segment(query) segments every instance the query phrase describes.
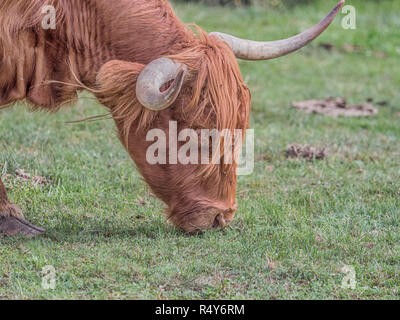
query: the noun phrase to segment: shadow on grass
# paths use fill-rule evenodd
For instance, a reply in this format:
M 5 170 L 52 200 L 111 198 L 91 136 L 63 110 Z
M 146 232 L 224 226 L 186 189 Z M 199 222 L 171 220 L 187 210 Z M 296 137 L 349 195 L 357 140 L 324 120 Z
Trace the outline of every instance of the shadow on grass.
M 55 227 L 56 228 L 47 228 L 47 231 L 43 234 L 37 237 L 29 239 L 22 236 L 9 237 L 5 236 L 0 238 L 0 242 L 5 244 L 16 243 L 23 243 L 27 241 L 36 241 L 49 240 L 53 242 L 60 243 L 66 242 L 71 243 L 81 243 L 90 242 L 94 240 L 97 242 L 112 242 L 116 240 L 126 240 L 138 238 L 143 239 L 158 240 L 176 237 L 189 238 L 200 238 L 204 236 L 201 234 L 191 235 L 171 225 L 167 222 L 161 223 L 142 223 L 136 226 L 132 223 L 132 227 L 122 226 L 104 227 L 104 221 L 97 223 L 92 223 L 86 228 L 81 229 L 77 227 L 78 223 L 74 224 L 72 220 L 70 223 Z

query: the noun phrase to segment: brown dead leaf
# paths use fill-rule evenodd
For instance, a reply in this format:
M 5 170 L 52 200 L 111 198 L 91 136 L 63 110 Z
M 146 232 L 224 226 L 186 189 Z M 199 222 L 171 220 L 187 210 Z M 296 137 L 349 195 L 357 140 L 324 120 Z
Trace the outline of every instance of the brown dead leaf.
M 326 158 L 327 156 L 327 152 L 326 148 L 318 149 L 312 146 L 305 146 L 297 144 L 292 144 L 287 147 L 286 152 L 286 157 L 289 158 L 304 158 L 310 161 L 315 160 L 313 159 L 321 160 Z
M 34 186 L 38 186 L 45 185 L 50 183 L 50 180 L 44 177 L 36 175 L 32 176 L 30 174 L 26 172 L 22 169 L 17 169 L 15 173 L 18 179 L 24 182 L 28 182 L 33 184 Z
M 17 169 L 15 173 L 16 173 L 17 177 L 19 177 L 21 181 L 29 182 L 31 179 L 31 177 L 29 173 L 24 173 L 26 172 L 22 169 Z
M 40 176 L 33 176 L 32 179 L 35 185 L 45 185 L 50 183 L 50 180 L 44 177 Z
M 310 114 L 314 113 L 326 115 L 334 117 L 344 116 L 345 117 L 355 117 L 370 116 L 378 114 L 378 109 L 370 104 L 366 103 L 358 105 L 348 105 L 346 100 L 343 98 L 337 97 L 339 98 L 331 98 L 320 100 L 313 100 L 294 102 L 292 103 L 292 107 Z

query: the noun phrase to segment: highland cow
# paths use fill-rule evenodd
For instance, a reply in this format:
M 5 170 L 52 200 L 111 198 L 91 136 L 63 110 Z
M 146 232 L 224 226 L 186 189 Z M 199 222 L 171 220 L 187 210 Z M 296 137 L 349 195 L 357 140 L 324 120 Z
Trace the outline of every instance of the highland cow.
M 0 106 L 5 107 L 24 99 L 35 109 L 54 111 L 77 98 L 77 91 L 84 89 L 90 90 L 109 111 L 115 121 L 120 139 L 154 194 L 167 205 L 167 217 L 175 225 L 190 233 L 226 226 L 232 221 L 236 210 L 237 163 L 225 164 L 148 164 L 145 155 L 150 143 L 146 139 L 146 133 L 153 128 L 167 129 L 170 121 L 177 121 L 179 131 L 186 128 L 196 129 L 239 130 L 245 131 L 249 127 L 250 93 L 242 78 L 236 58 L 251 60 L 265 60 L 279 57 L 300 49 L 321 34 L 331 23 L 345 1 L 340 2 L 327 17 L 314 27 L 294 37 L 279 41 L 259 42 L 241 39 L 222 33 L 207 33 L 197 26 L 190 27 L 179 21 L 167 0 L 121 0 L 113 2 L 106 0 L 2 0 L 0 4 Z M 20 209 L 8 200 L 5 187 L 0 179 L 0 231 L 8 235 L 22 234 L 26 236 L 37 235 L 45 231 L 27 222 Z M 43 28 L 43 21 L 48 6 L 55 9 L 54 28 Z

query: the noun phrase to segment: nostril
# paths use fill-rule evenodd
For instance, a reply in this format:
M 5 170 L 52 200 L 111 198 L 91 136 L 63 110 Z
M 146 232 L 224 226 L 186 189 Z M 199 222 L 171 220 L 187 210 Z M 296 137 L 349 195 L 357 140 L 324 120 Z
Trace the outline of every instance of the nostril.
M 219 221 L 218 221 L 217 217 L 215 217 L 212 227 L 212 229 L 217 229 L 219 225 Z
M 219 227 L 223 228 L 227 225 L 226 224 L 225 220 L 221 214 L 219 214 L 215 217 L 212 227 L 212 229 L 215 229 Z

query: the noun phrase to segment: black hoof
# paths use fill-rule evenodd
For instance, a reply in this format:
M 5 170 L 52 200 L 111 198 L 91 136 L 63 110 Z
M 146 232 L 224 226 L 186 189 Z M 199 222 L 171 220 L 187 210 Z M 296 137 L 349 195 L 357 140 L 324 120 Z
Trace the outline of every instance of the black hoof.
M 28 238 L 31 238 L 39 235 L 45 232 L 46 230 L 42 228 L 35 226 L 28 222 L 22 219 L 15 217 L 12 216 L 8 217 L 0 217 L 0 234 L 2 233 L 8 236 L 22 235 Z

